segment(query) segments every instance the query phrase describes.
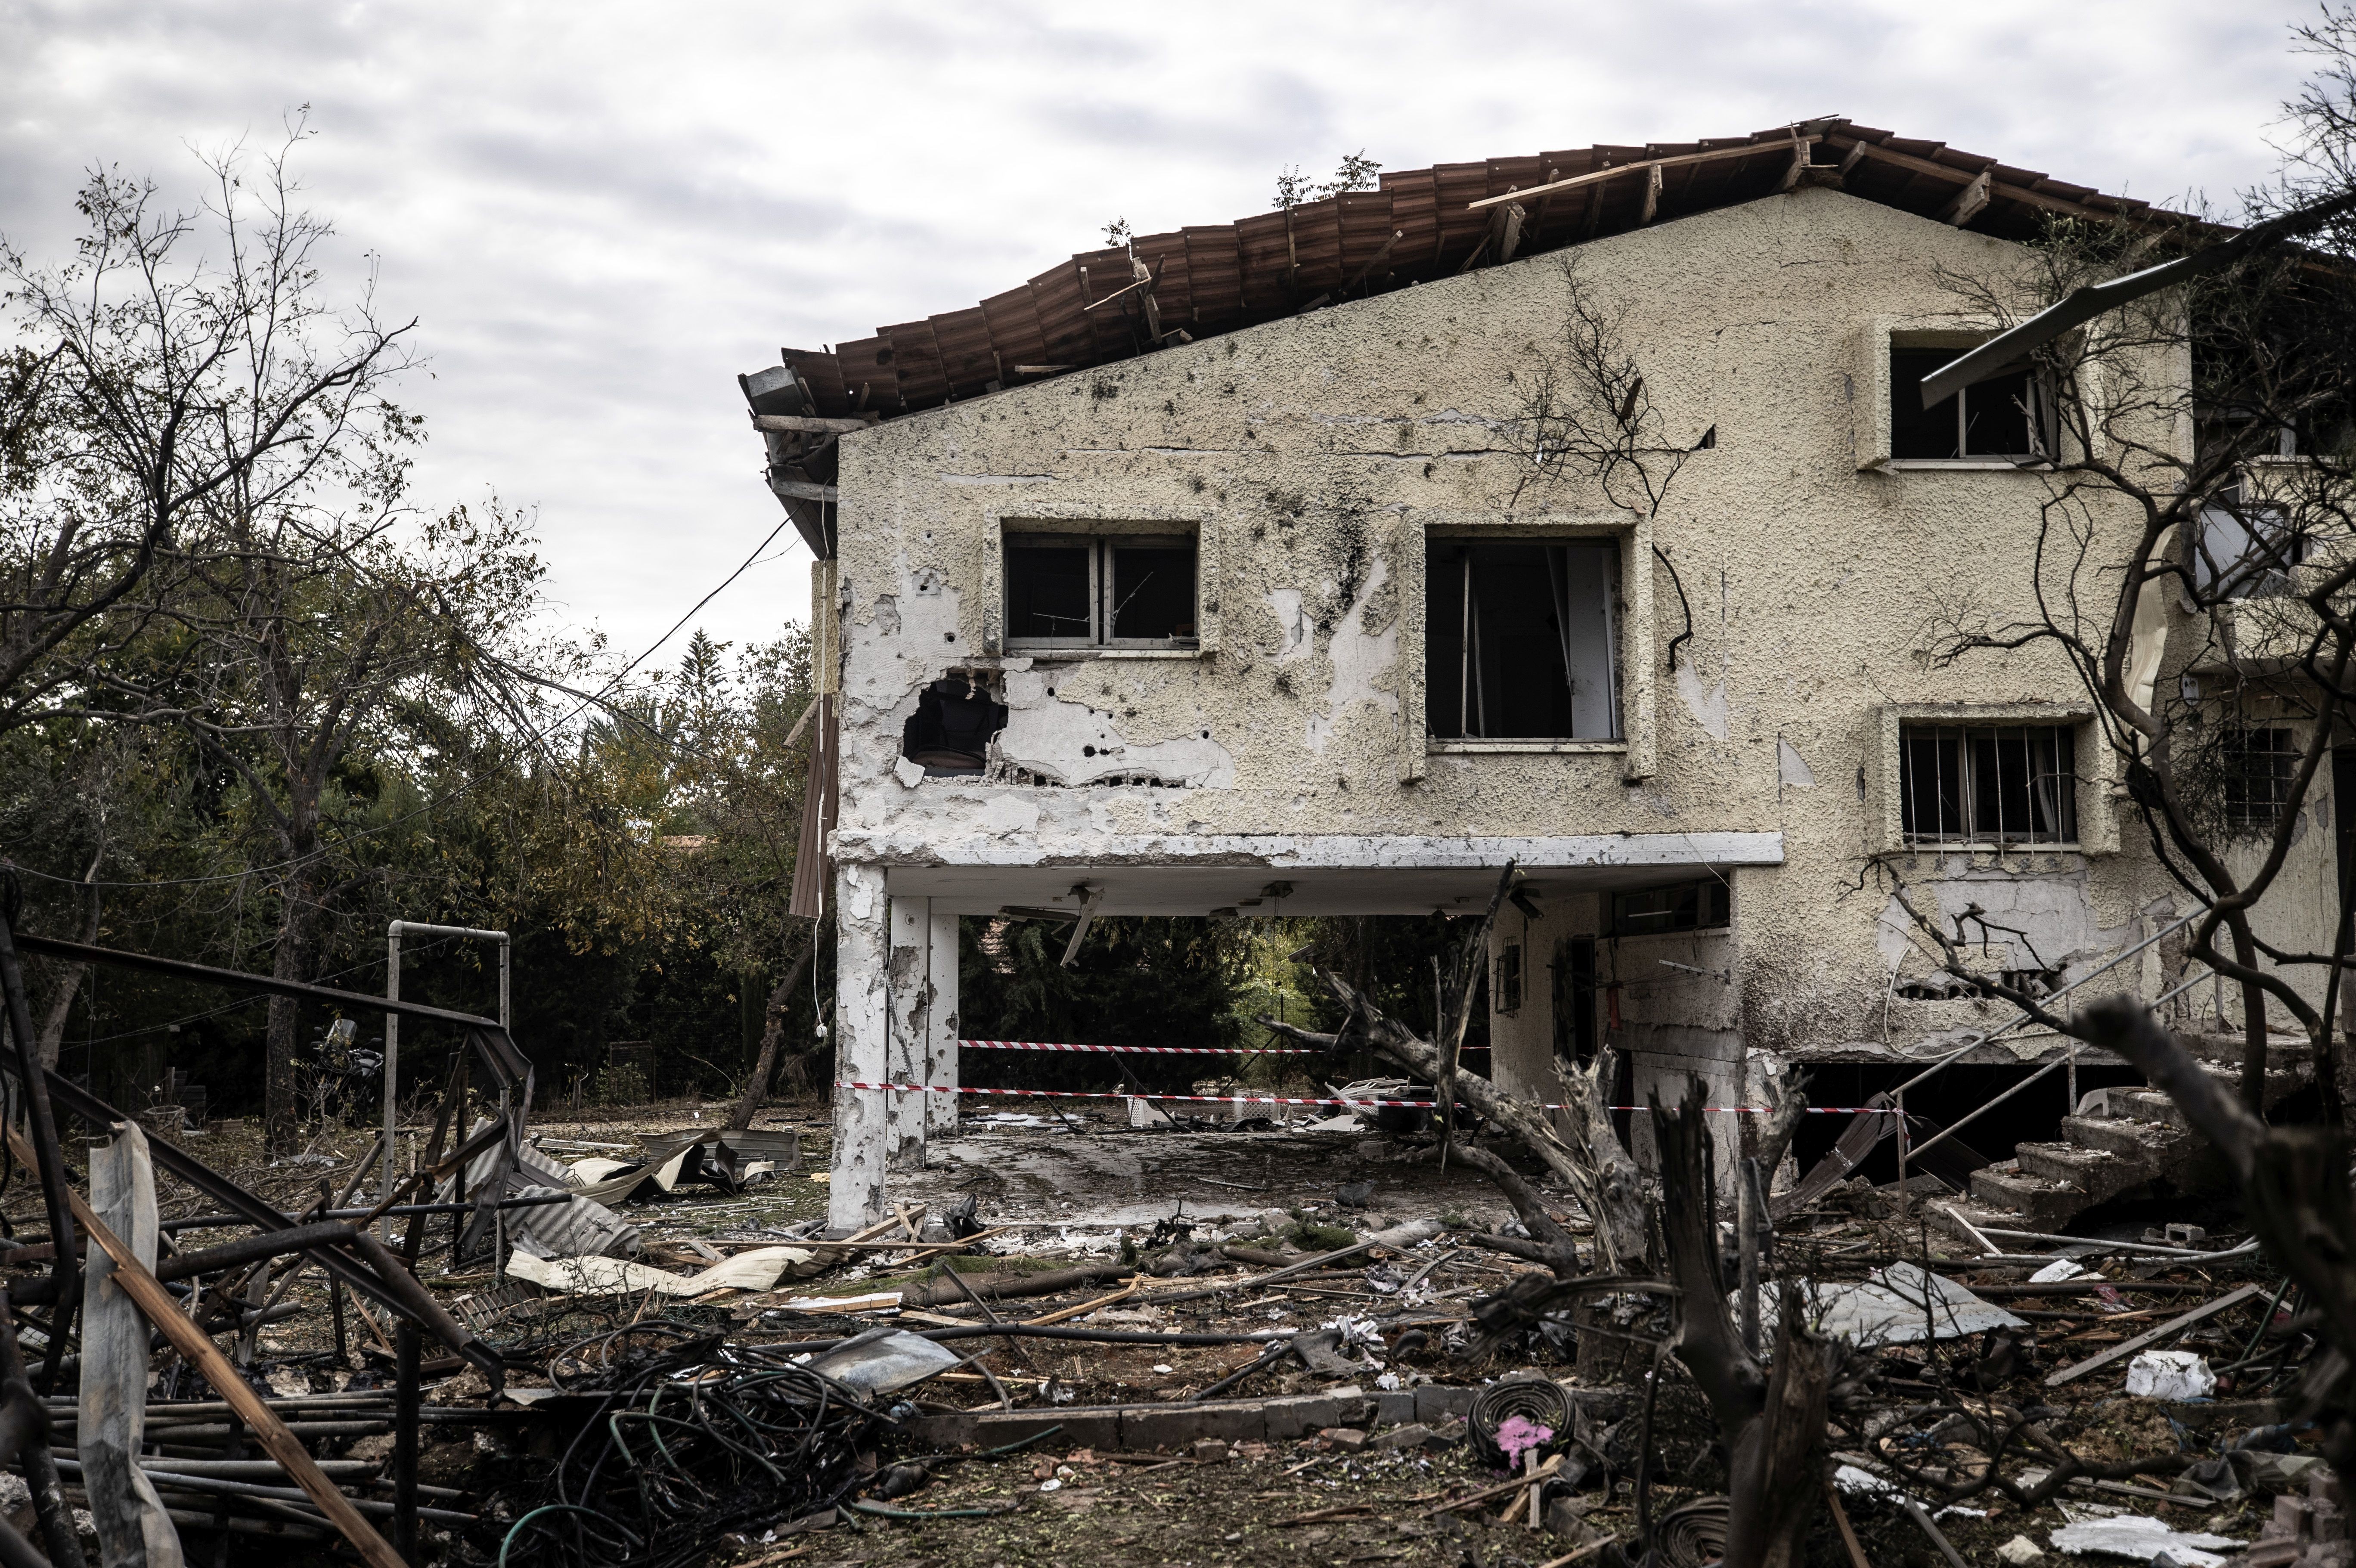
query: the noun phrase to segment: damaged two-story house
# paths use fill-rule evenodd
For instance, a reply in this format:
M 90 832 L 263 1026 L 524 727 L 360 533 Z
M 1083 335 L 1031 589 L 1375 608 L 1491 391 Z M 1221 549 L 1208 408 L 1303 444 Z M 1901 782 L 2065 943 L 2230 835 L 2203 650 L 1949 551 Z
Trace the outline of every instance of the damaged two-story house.
M 1558 1061 L 1615 1047 L 1634 1100 L 1701 1074 L 1719 1106 L 1746 1104 L 1794 1063 L 1839 1090 L 1882 1088 L 2002 1021 L 2008 1010 L 1942 979 L 1907 911 L 1981 912 L 1976 950 L 1996 971 L 2057 986 L 2092 973 L 2155 998 L 2181 982 L 2183 896 L 2142 846 L 2076 676 L 2049 647 L 1932 658 L 1938 611 L 1959 586 L 1997 609 L 2028 593 L 2048 429 L 2034 384 L 2016 375 L 1924 411 L 1919 379 L 1982 334 L 1946 279 L 1998 273 L 2051 216 L 2132 221 L 2149 208 L 1991 160 L 1830 119 L 1722 142 L 1573 150 L 1384 175 L 1379 187 L 1085 254 L 976 306 L 898 325 L 744 379 L 777 494 L 812 549 L 819 739 L 796 907 L 833 906 L 839 948 L 834 1225 L 883 1214 L 888 1180 L 957 1117 L 958 917 L 1024 911 L 1197 916 L 1478 913 L 1511 860 L 1523 892 L 1495 923 L 1487 996 L 1495 1080 L 1550 1100 Z M 1547 446 L 1580 392 L 1581 342 L 1625 373 L 1610 398 L 1641 472 Z M 1945 1087 L 1968 1101 L 2056 1059 L 2062 1041 L 2018 1029 L 1977 1047 Z M 2311 902 L 2269 918 L 2329 927 L 2334 834 L 2303 840 Z M 2038 1186 L 2026 1157 L 1975 1183 L 1984 1201 L 2052 1220 L 2006 1183 Z M 2218 998 L 2200 987 L 2171 1002 L 2190 1027 Z

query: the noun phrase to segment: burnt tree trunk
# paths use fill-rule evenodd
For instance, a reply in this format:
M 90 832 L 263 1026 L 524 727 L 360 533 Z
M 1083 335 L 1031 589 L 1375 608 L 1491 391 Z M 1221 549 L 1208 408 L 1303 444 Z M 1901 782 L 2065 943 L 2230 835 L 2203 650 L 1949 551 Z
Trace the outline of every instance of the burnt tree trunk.
M 1798 1568 L 1805 1560 L 1805 1538 L 1822 1488 L 1824 1437 L 1834 1363 L 1834 1348 L 1810 1332 L 1794 1313 L 1779 1312 L 1772 1372 L 1748 1351 L 1732 1320 L 1720 1269 L 1712 1136 L 1707 1125 L 1704 1086 L 1693 1079 L 1679 1109 L 1670 1112 L 1654 1095 L 1650 1108 L 1660 1154 L 1664 1237 L 1670 1276 L 1680 1293 L 1676 1352 L 1712 1407 L 1728 1458 L 1730 1510 L 1724 1568 Z

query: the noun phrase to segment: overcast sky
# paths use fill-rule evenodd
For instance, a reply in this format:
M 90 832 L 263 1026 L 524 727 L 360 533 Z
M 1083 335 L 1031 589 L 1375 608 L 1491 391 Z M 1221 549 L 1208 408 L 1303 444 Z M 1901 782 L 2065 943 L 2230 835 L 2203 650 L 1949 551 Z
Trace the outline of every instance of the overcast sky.
M 274 143 L 285 112 L 307 103 L 317 133 L 298 164 L 313 207 L 338 228 L 340 284 L 352 291 L 374 252 L 387 309 L 417 317 L 432 370 L 406 389 L 431 421 L 419 498 L 434 506 L 498 495 L 535 507 L 562 613 L 637 652 L 724 578 L 779 520 L 733 377 L 774 362 L 779 345 L 817 347 L 974 303 L 1095 243 L 1106 220 L 1125 215 L 1141 233 L 1263 210 L 1280 165 L 1322 174 L 1356 149 L 1394 169 L 1590 144 L 1721 137 L 1832 113 L 2147 200 L 2201 191 L 2221 203 L 2268 173 L 2277 107 L 2305 75 L 2287 27 L 2313 7 L 2267 0 L 1975 0 L 1975 4 L 1216 4 L 646 5 L 226 0 L 0 0 L 0 230 L 32 253 L 64 254 L 80 171 L 103 161 L 196 193 L 193 148 Z M 699 618 L 739 644 L 806 614 L 809 557 L 787 528 L 776 549 Z

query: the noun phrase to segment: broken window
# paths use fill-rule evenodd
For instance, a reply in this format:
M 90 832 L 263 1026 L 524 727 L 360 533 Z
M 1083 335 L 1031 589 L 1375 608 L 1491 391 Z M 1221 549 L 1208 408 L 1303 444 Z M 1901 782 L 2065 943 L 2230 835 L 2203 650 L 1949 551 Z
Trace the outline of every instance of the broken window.
M 927 777 L 977 776 L 985 770 L 989 742 L 1007 723 L 1008 709 L 975 681 L 955 675 L 930 683 L 919 696 L 917 707 L 904 726 L 903 756 L 923 767 Z
M 2301 753 L 2292 731 L 2285 727 L 2233 729 L 2222 738 L 2223 816 L 2230 827 L 2265 831 L 2274 829 L 2291 797 L 2291 788 Z
M 1194 537 L 1180 535 L 1068 535 L 1010 532 L 1005 539 L 1006 625 L 1008 645 L 1036 649 L 1105 647 L 1190 647 L 1198 637 L 1196 603 L 1197 545 Z
M 1428 721 L 1432 737 L 1446 740 L 1510 739 L 1606 741 L 1622 739 L 1616 677 L 1619 548 L 1616 540 L 1515 540 L 1435 538 L 1429 541 L 1426 580 L 1426 662 Z
M 2282 507 L 2243 500 L 2237 491 L 2222 496 L 2201 511 L 2194 573 L 2198 590 L 2224 598 L 2281 597 L 2292 591 L 2291 568 L 2306 560 L 2308 539 L 2293 527 Z
M 1716 878 L 1612 895 L 1612 935 L 1622 937 L 1724 928 L 1730 924 L 1730 887 L 1723 880 Z
M 1966 351 L 1955 347 L 1915 347 L 1893 344 L 1890 349 L 1890 455 L 1897 460 L 1946 460 L 1986 457 L 2032 461 L 2052 451 L 2051 401 L 2036 376 L 2026 368 L 1999 375 L 1967 388 L 1929 409 L 1922 408 L 1921 381 Z
M 1509 944 L 1500 948 L 1495 962 L 1495 975 L 1493 990 L 1495 1012 L 1507 1015 L 1517 1013 L 1522 1006 L 1523 978 L 1523 948 L 1521 944 Z
M 2075 842 L 2074 730 L 2060 725 L 1958 726 L 1906 725 L 1901 728 L 1902 827 L 1908 842 L 1917 844 L 2059 844 Z

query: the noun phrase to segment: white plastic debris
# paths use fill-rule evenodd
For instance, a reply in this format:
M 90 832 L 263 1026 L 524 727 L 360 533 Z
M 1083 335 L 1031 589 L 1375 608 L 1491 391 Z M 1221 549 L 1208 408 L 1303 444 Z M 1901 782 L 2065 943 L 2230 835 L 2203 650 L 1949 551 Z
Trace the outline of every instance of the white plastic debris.
M 2042 1561 L 2045 1554 L 2031 1539 L 2024 1535 L 2017 1534 L 1996 1550 L 1998 1560 L 2011 1568 L 2024 1568 Z
M 1339 1345 L 1344 1349 L 1370 1348 L 1376 1349 L 1386 1349 L 1385 1342 L 1374 1319 L 1368 1317 L 1345 1314 L 1321 1324 L 1321 1328 L 1339 1331 Z
M 2202 1355 L 2189 1351 L 2152 1350 L 2140 1353 L 2129 1363 L 2125 1390 L 2129 1395 L 2175 1401 L 2204 1399 L 2214 1395 L 2217 1381 Z
M 1925 1272 L 1911 1264 L 1901 1263 L 1875 1272 L 1866 1282 L 1828 1284 L 1819 1288 L 1805 1281 L 1797 1282 L 1794 1293 L 1806 1305 L 1818 1332 L 1868 1347 L 1922 1340 L 1927 1337 L 1946 1340 L 1998 1328 L 2026 1328 L 2024 1320 L 1979 1297 L 1955 1281 Z M 1772 1332 L 1782 1290 L 1762 1291 L 1762 1332 Z
M 2088 1272 L 2072 1259 L 2062 1258 L 2040 1269 L 2029 1276 L 2029 1283 L 2059 1283 L 2081 1277 Z M 2027 1539 L 2016 1536 L 2015 1541 Z
M 2098 1554 L 2127 1558 L 2148 1563 L 2165 1552 L 2184 1568 L 2221 1568 L 2226 1560 L 2215 1549 L 2234 1549 L 2245 1543 L 2235 1539 L 2202 1532 L 2179 1532 L 2159 1519 L 2123 1513 L 2115 1517 L 2072 1523 L 2053 1531 L 2049 1541 L 2055 1550 L 2073 1555 Z
M 1904 1494 L 1894 1483 L 1874 1475 L 1857 1466 L 1844 1463 L 1837 1467 L 1834 1481 L 1841 1492 L 1851 1495 L 1902 1499 Z
M 856 1336 L 809 1364 L 811 1369 L 871 1395 L 888 1393 L 926 1379 L 960 1363 L 961 1359 L 947 1348 L 904 1330 L 879 1328 Z
M 571 1295 L 632 1295 L 649 1291 L 667 1296 L 693 1296 L 722 1289 L 767 1291 L 787 1273 L 816 1262 L 816 1254 L 804 1249 L 778 1246 L 748 1250 L 692 1275 L 682 1275 L 641 1264 L 606 1256 L 579 1256 L 553 1259 L 540 1259 L 520 1249 L 512 1253 L 505 1269 L 509 1276 L 530 1282 L 550 1290 Z

